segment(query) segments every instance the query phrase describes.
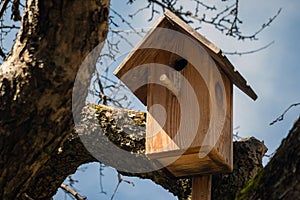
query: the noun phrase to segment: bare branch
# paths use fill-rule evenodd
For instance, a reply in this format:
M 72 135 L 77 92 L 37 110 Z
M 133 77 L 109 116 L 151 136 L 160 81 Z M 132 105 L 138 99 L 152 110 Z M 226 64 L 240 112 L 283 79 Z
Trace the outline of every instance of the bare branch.
M 2 49 L 0 47 L 0 56 L 1 56 L 3 60 L 7 57 L 6 56 Z
M 74 197 L 77 199 L 75 200 L 85 200 L 88 198 L 84 196 L 82 196 L 72 188 L 71 187 L 67 185 L 62 183 L 60 187 L 66 192 L 70 194 Z
M 235 7 L 230 11 L 229 15 L 233 15 L 234 17 L 233 21 L 231 22 L 231 26 L 226 34 L 227 35 L 233 35 L 235 33 L 240 33 L 239 30 L 238 24 L 243 22 L 240 19 L 239 21 L 238 15 L 239 11 L 238 13 L 239 7 L 239 0 L 236 0 Z
M 240 52 L 241 51 L 228 52 L 224 52 L 224 54 L 231 55 L 238 55 L 240 56 L 248 54 L 256 53 L 263 50 L 268 48 L 269 47 L 276 42 L 274 41 L 273 41 L 268 44 L 264 46 L 257 49 L 246 51 L 242 52 L 244 51 Z
M 80 181 L 77 181 L 79 180 L 73 179 L 73 178 L 70 174 L 67 178 L 69 183 L 71 187 Z
M 300 103 L 293 103 L 295 104 L 291 104 L 279 117 L 269 124 L 270 126 L 278 122 L 283 120 L 286 113 L 293 107 L 299 106 L 300 104 Z
M 111 32 L 119 36 L 120 38 L 121 39 L 131 46 L 133 49 L 134 46 L 128 39 L 121 34 L 123 32 L 111 30 Z M 133 31 L 134 33 L 137 31 Z M 123 33 L 125 33 L 124 31 Z
M 98 103 L 101 103 L 102 101 L 102 104 L 107 105 L 107 96 L 105 95 L 103 85 L 99 77 L 99 74 L 96 70 L 96 76 L 95 83 L 96 81 L 100 90 L 99 93 L 100 94 L 99 97 L 100 99 Z M 95 84 L 94 87 L 95 89 Z
M 207 10 L 212 10 L 210 11 L 216 10 L 216 6 L 210 6 L 206 4 L 201 1 L 197 0 L 194 0 L 196 3 L 196 10 L 195 14 L 197 15 L 199 11 L 199 7 L 201 6 L 205 8 Z M 194 1 L 192 0 L 190 0 L 192 1 Z
M 104 190 L 103 184 L 103 180 L 102 177 L 104 176 L 103 172 L 105 165 L 101 163 L 100 162 L 99 170 L 100 174 L 99 175 L 100 189 L 100 193 L 107 195 L 105 194 L 107 194 Z
M 257 39 L 257 35 L 262 32 L 265 28 L 269 27 L 274 20 L 278 17 L 281 12 L 282 8 L 281 7 L 273 17 L 269 18 L 269 21 L 263 24 L 262 24 L 261 28 L 257 30 L 254 34 L 246 36 L 241 36 L 243 35 L 239 36 L 238 40 L 239 39 L 243 39 L 241 40 L 248 39 L 252 39 L 250 40 Z
M 1 24 L 0 29 L 18 29 L 21 27 L 13 25 L 10 26 L 6 25 L 2 25 Z
M 134 17 L 141 12 L 145 10 L 150 8 L 151 4 L 150 2 L 148 5 L 139 9 L 135 12 L 133 14 L 129 14 L 129 17 L 132 18 Z
M 120 173 L 118 172 L 117 176 L 118 178 L 118 182 L 114 191 L 114 192 L 111 197 L 111 200 L 113 200 L 114 197 L 121 183 L 124 182 L 129 184 L 133 186 L 134 186 L 134 183 L 130 181 L 126 180 L 122 178 Z
M 234 131 L 233 135 L 233 139 L 234 141 L 238 141 L 244 139 L 243 137 L 239 136 L 239 131 L 237 130 L 241 127 L 239 126 L 233 129 Z
M 220 10 L 214 5 L 210 6 L 204 3 L 200 0 L 191 0 L 195 5 L 195 10 L 191 11 L 189 10 L 185 11 L 182 5 L 177 6 L 178 0 L 171 0 L 167 1 L 163 0 L 148 0 L 149 4 L 146 6 L 129 15 L 132 18 L 141 12 L 147 9 L 151 9 L 150 22 L 154 17 L 154 15 L 160 13 L 157 9 L 158 6 L 163 12 L 167 10 L 171 11 L 187 23 L 197 22 L 200 24 L 206 23 L 205 24 L 214 26 L 218 30 L 228 36 L 236 38 L 239 40 L 258 40 L 257 36 L 267 27 L 271 24 L 280 13 L 282 9 L 280 8 L 274 16 L 272 17 L 265 23 L 256 31 L 252 34 L 248 35 L 243 34 L 240 30 L 240 25 L 242 24 L 242 20 L 239 17 L 239 0 L 235 0 L 234 4 L 226 6 L 224 9 Z M 200 18 L 200 6 L 205 9 Z M 202 27 L 196 27 L 197 30 Z M 130 1 L 131 5 L 134 1 Z M 223 3 L 227 1 L 222 0 Z
M 21 4 L 20 5 L 20 0 L 13 0 L 12 6 L 11 11 L 12 9 L 11 19 L 14 21 L 20 21 L 21 19 L 20 9 L 19 8 Z
M 113 13 L 121 19 L 123 23 L 124 23 L 132 30 L 138 35 L 142 37 L 142 35 L 138 32 L 137 32 L 133 26 L 132 26 L 130 22 L 129 22 L 120 14 L 115 10 L 112 8 L 110 8 L 111 12 Z
M 7 8 L 9 1 L 10 0 L 4 0 L 6 1 L 1 1 L 3 2 L 2 6 L 0 10 L 0 18 L 2 18 L 4 13 Z

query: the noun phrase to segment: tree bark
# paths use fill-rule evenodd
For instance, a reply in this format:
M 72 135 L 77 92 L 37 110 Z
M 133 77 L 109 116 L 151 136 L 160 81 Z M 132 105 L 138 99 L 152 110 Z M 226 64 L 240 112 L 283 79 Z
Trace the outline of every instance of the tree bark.
M 53 155 L 57 153 L 57 149 L 73 130 L 72 104 L 72 90 L 77 72 L 86 56 L 106 38 L 108 27 L 109 0 L 82 1 L 54 0 L 27 0 L 21 27 L 16 41 L 10 54 L 0 68 L 0 199 L 21 199 L 42 198 L 47 191 L 32 191 L 31 186 L 40 171 Z M 90 73 L 86 73 L 85 81 L 79 82 L 77 86 L 83 88 L 89 85 Z M 85 105 L 83 100 L 73 103 L 79 111 Z M 90 66 L 86 67 L 86 71 L 91 70 Z
M 145 113 L 100 105 L 87 104 L 84 108 L 82 117 L 84 118 L 81 123 L 77 132 L 81 136 L 88 133 L 92 140 L 90 144 L 97 138 L 101 137 L 108 138 L 123 149 L 132 152 L 139 153 L 141 161 L 134 164 L 137 169 L 145 167 L 143 160 L 148 160 L 144 154 L 145 150 L 145 140 L 134 135 L 145 135 Z M 60 148 L 60 153 L 53 154 L 46 164 L 40 170 L 32 184 L 32 194 L 39 194 L 40 197 L 47 198 L 51 198 L 55 193 L 57 189 L 68 175 L 74 173 L 77 168 L 84 163 L 98 161 L 85 148 L 79 137 L 67 139 Z M 250 138 L 245 140 L 234 143 L 234 172 L 231 174 L 213 175 L 213 184 L 212 191 L 213 199 L 233 199 L 238 191 L 245 186 L 248 180 L 256 175 L 262 168 L 262 158 L 267 149 L 263 143 L 254 138 Z M 191 194 L 191 179 L 177 179 L 171 176 L 163 169 L 145 173 L 135 173 L 121 172 L 123 175 L 139 177 L 145 179 L 150 179 L 172 193 L 180 199 L 183 200 L 189 199 Z M 109 162 L 109 159 L 116 159 L 117 155 L 110 154 L 105 148 L 100 157 L 102 162 Z M 129 127 L 132 134 L 129 135 L 125 127 Z M 127 164 L 122 158 L 118 159 L 121 166 L 123 161 Z M 107 146 L 104 139 L 100 146 Z M 138 124 L 138 127 L 134 129 L 132 123 Z M 92 118 L 97 117 L 96 121 Z
M 299 146 L 300 138 L 300 117 L 294 124 L 294 125 L 286 139 L 283 140 L 280 146 L 271 160 L 267 165 L 261 172 L 248 182 L 247 186 L 242 190 L 237 197 L 237 199 L 257 200 L 258 199 L 299 199 L 300 195 L 300 144 Z
M 247 182 L 261 172 L 263 168 L 262 161 L 263 157 L 266 153 L 267 149 L 263 142 L 262 142 L 252 137 L 245 139 L 234 143 L 233 148 L 234 164 L 234 168 L 232 174 L 222 174 L 213 176 L 212 195 L 212 199 L 217 200 L 234 200 L 238 192 L 246 186 Z

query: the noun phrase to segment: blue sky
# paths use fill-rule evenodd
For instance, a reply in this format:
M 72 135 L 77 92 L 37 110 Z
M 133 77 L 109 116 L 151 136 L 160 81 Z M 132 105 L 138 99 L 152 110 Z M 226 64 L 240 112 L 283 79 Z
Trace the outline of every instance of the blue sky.
M 253 101 L 237 89 L 234 90 L 234 127 L 239 127 L 238 132 L 241 137 L 248 137 L 253 136 L 263 141 L 269 149 L 268 154 L 274 152 L 288 132 L 299 115 L 300 106 L 294 108 L 286 114 L 284 121 L 268 126 L 275 119 L 290 105 L 294 103 L 300 102 L 299 82 L 300 76 L 299 56 L 300 48 L 300 30 L 299 26 L 300 22 L 300 1 L 294 0 L 287 1 L 277 0 L 267 0 L 265 1 L 253 0 L 251 1 L 240 1 L 241 6 L 240 13 L 244 23 L 242 27 L 246 33 L 251 33 L 255 30 L 270 17 L 276 13 L 279 8 L 282 8 L 282 12 L 272 25 L 259 35 L 259 41 L 247 42 L 237 41 L 231 38 L 227 38 L 219 33 L 213 27 L 204 27 L 198 31 L 205 36 L 216 45 L 226 52 L 238 50 L 239 51 L 246 51 L 258 48 L 274 41 L 276 42 L 267 49 L 253 54 L 241 56 L 228 56 L 232 63 L 247 80 L 258 95 L 258 99 Z M 75 176 L 81 181 L 75 186 L 80 189 L 80 193 L 86 195 L 91 199 L 109 199 L 117 183 L 117 177 L 114 169 L 106 168 L 104 172 L 103 182 L 107 195 L 99 194 L 99 167 L 97 163 L 87 165 L 89 169 L 84 172 L 78 171 Z M 140 180 L 136 178 L 125 178 L 135 182 L 135 187 L 125 183 L 122 183 L 114 199 L 176 199 L 173 195 L 148 180 Z M 136 28 L 141 28 L 150 27 L 155 20 L 150 23 L 145 22 L 150 17 L 146 13 L 143 15 L 139 15 L 132 21 L 132 25 Z M 113 0 L 112 7 L 123 14 L 134 12 L 137 8 L 126 6 L 125 1 Z M 55 199 L 62 199 L 63 193 L 60 192 Z M 265 159 L 263 163 L 267 163 L 268 159 Z M 181 1 L 187 3 L 190 1 Z M 137 4 L 141 4 L 140 0 Z

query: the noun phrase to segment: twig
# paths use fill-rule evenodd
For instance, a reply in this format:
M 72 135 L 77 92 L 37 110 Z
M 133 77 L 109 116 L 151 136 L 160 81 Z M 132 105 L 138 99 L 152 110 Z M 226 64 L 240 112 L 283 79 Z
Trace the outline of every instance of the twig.
M 100 91 L 99 92 L 99 98 L 100 98 L 98 103 L 102 102 L 102 104 L 107 105 L 107 98 L 108 98 L 105 94 L 103 85 L 99 77 L 99 74 L 97 70 L 95 74 L 96 74 L 95 84 L 96 82 L 97 84 L 98 83 L 97 87 L 98 86 Z M 95 88 L 94 89 L 97 91 L 96 88 Z M 95 85 L 94 83 L 94 87 L 95 87 Z
M 269 124 L 270 126 L 278 122 L 283 120 L 286 113 L 293 107 L 299 106 L 300 104 L 300 103 L 294 103 L 296 104 L 291 104 L 279 117 Z
M 123 23 L 127 24 L 128 27 L 132 30 L 133 30 L 133 32 L 142 37 L 142 35 L 138 32 L 137 32 L 133 26 L 130 24 L 132 23 L 130 23 L 120 14 L 115 10 L 113 8 L 109 8 L 111 9 L 109 10 L 121 19 Z
M 133 48 L 134 46 L 127 38 L 122 35 L 121 36 L 121 32 L 111 32 L 117 35 L 122 39 L 130 46 Z M 136 32 L 135 30 L 134 32 Z
M 239 131 L 237 130 L 241 127 L 239 126 L 238 126 L 232 130 L 236 132 L 234 133 L 233 134 L 233 140 L 236 141 L 243 139 L 245 139 L 243 137 L 239 136 Z
M 196 3 L 196 9 L 195 14 L 197 15 L 199 11 L 199 7 L 200 5 L 206 9 L 207 10 L 213 10 L 211 11 L 216 10 L 216 7 L 214 6 L 210 6 L 206 4 L 201 1 L 197 0 L 194 0 Z M 192 0 L 190 0 L 192 1 L 194 1 Z
M 20 6 L 20 0 L 13 0 L 11 11 L 12 12 L 11 17 L 12 20 L 15 21 L 21 21 L 21 16 L 19 8 Z
M 62 183 L 60 187 L 66 192 L 70 194 L 74 197 L 77 199 L 75 200 L 85 200 L 88 198 L 84 196 L 82 196 L 72 188 L 71 187 L 67 185 Z
M 231 22 L 231 26 L 226 34 L 229 35 L 233 35 L 235 33 L 239 33 L 239 29 L 237 24 L 242 22 L 241 21 L 240 19 L 239 21 L 238 15 L 239 11 L 238 13 L 239 9 L 239 0 L 236 0 L 235 6 L 234 9 L 231 10 L 229 14 L 229 15 L 233 15 L 234 17 L 233 21 Z
M 26 193 L 24 193 L 24 197 L 28 200 L 33 200 L 35 199 L 31 197 Z
M 105 194 L 107 194 L 104 190 L 103 184 L 103 180 L 102 177 L 104 176 L 103 171 L 105 169 L 102 169 L 106 166 L 104 164 L 100 163 L 99 169 L 100 175 L 99 174 L 100 188 L 100 193 L 107 195 Z
M 139 9 L 135 12 L 132 14 L 127 15 L 132 19 L 134 19 L 132 18 L 136 16 L 136 15 L 144 10 L 148 9 L 151 5 L 151 3 L 148 4 L 148 5 Z
M 281 7 L 273 17 L 269 18 L 268 22 L 267 22 L 263 24 L 262 24 L 261 28 L 257 30 L 254 34 L 247 36 L 239 36 L 238 40 L 239 39 L 243 40 L 246 39 L 251 39 L 249 40 L 257 39 L 256 36 L 263 31 L 266 27 L 270 26 L 271 23 L 278 17 L 281 12 L 282 8 Z
M 9 2 L 9 0 L 5 0 L 1 8 L 0 13 L 0 20 L 2 18 L 4 13 L 7 8 L 7 6 Z
M 117 176 L 118 178 L 118 184 L 117 184 L 113 194 L 112 193 L 111 200 L 113 200 L 114 197 L 118 189 L 120 184 L 123 182 L 130 184 L 133 186 L 134 186 L 134 183 L 130 181 L 126 180 L 122 178 L 120 173 L 118 172 Z
M 162 0 L 148 0 L 148 5 L 143 8 L 138 10 L 134 13 L 128 16 L 132 17 L 146 9 L 149 7 L 151 15 L 149 20 L 151 21 L 156 13 L 160 13 L 157 9 L 158 6 L 162 11 L 169 10 L 175 14 L 187 23 L 191 23 L 196 21 L 200 24 L 204 23 L 213 26 L 218 30 L 228 36 L 236 38 L 239 40 L 258 40 L 257 35 L 259 34 L 275 20 L 280 13 L 282 9 L 280 8 L 274 16 L 270 18 L 267 22 L 262 24 L 260 28 L 250 35 L 246 35 L 241 32 L 239 25 L 242 24 L 242 20 L 239 17 L 239 0 L 235 0 L 233 4 L 227 6 L 222 10 L 218 10 L 215 5 L 211 6 L 204 3 L 200 0 L 192 0 L 195 4 L 195 10 L 191 12 L 190 10 L 184 11 L 183 5 L 175 6 L 178 0 Z M 206 15 L 208 13 L 203 13 L 202 17 L 199 17 L 199 7 L 201 6 L 212 15 Z M 213 15 L 209 20 L 207 16 Z M 135 1 L 129 1 L 131 5 Z M 195 28 L 199 29 L 200 27 Z
M 274 153 L 268 154 L 266 154 L 263 156 L 269 158 L 269 160 L 275 155 L 276 151 L 272 152 Z
M 2 49 L 0 47 L 0 56 L 1 56 L 3 60 L 7 57 L 6 56 Z
M 72 186 L 79 182 L 78 180 L 72 179 L 74 178 L 70 175 L 69 174 L 68 179 L 70 186 Z
M 0 26 L 0 29 L 18 29 L 21 27 L 13 25 L 12 26 L 4 25 L 2 26 Z
M 147 31 L 143 28 L 137 29 L 136 27 L 135 31 L 131 30 L 121 30 L 113 29 L 109 29 L 110 32 L 117 33 L 126 33 L 126 34 L 139 32 L 140 33 L 147 33 Z
M 263 50 L 268 48 L 270 46 L 276 42 L 274 41 L 273 41 L 268 44 L 260 48 L 248 51 L 240 52 L 237 51 L 233 52 L 224 52 L 224 54 L 231 55 L 237 55 L 241 56 L 243 55 L 255 53 Z

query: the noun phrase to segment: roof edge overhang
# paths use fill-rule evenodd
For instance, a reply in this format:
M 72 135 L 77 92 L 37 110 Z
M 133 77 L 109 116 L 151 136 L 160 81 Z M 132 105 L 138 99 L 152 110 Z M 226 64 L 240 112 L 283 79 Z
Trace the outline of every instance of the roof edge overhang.
M 129 54 L 118 67 L 114 72 L 115 75 L 120 78 L 128 69 L 124 69 L 128 60 L 132 57 L 136 50 L 140 48 L 144 42 L 159 25 L 165 20 L 169 20 L 173 26 L 177 26 L 187 35 L 197 40 L 204 48 L 217 64 L 219 67 L 226 75 L 231 81 L 235 85 L 242 91 L 255 101 L 257 99 L 257 95 L 241 74 L 239 73 L 229 60 L 221 50 L 221 49 L 211 42 L 182 20 L 170 11 L 166 11 L 162 17 L 160 17 L 153 27 L 148 33 Z
M 218 63 L 221 69 L 228 77 L 232 82 L 235 85 L 242 91 L 255 101 L 257 99 L 257 95 L 251 87 L 244 78 L 237 70 L 225 55 L 220 48 L 219 48 L 186 23 L 178 17 L 173 13 L 169 11 L 165 11 L 164 15 L 167 19 L 172 21 L 172 23 L 175 23 L 183 29 L 186 33 L 194 38 L 199 41 L 209 54 L 214 60 L 214 61 Z

